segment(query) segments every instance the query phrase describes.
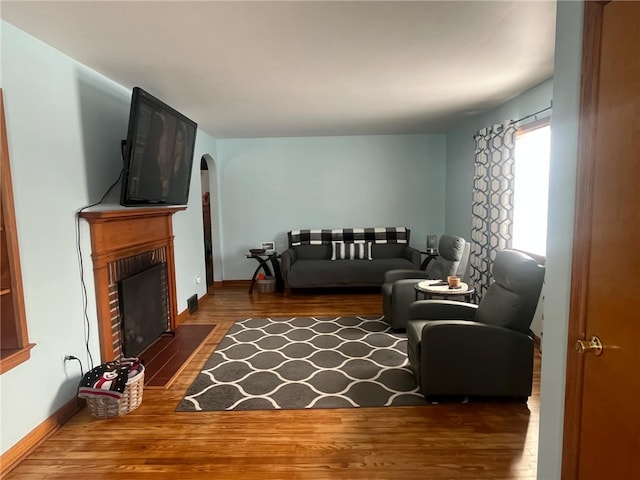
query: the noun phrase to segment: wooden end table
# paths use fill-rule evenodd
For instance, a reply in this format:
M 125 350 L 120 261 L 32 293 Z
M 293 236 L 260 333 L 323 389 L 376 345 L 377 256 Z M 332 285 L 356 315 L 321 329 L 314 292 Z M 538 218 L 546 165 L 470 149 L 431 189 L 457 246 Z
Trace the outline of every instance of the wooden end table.
M 422 262 L 420 268 L 421 270 L 425 271 L 430 262 L 439 256 L 439 252 L 434 250 L 430 250 L 432 251 L 420 251 L 420 255 L 421 254 L 426 256 Z
M 284 287 L 284 284 L 278 260 L 279 256 L 277 252 L 273 252 L 268 254 L 247 254 L 245 258 L 251 258 L 256 259 L 259 263 L 254 272 L 251 281 L 248 294 L 251 293 L 257 280 L 258 273 L 262 270 L 267 277 L 271 277 L 272 275 L 271 269 L 273 267 L 273 276 L 275 277 L 276 287 L 276 291 L 283 291 Z M 269 268 L 269 263 L 271 263 L 271 268 Z

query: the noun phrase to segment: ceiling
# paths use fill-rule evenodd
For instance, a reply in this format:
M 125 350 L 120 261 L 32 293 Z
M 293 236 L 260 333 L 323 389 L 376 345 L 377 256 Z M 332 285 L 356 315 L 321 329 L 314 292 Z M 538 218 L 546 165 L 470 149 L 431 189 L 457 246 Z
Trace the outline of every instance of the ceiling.
M 225 1 L 158 1 L 1 1 L 1 18 L 128 88 L 140 86 L 196 121 L 201 129 L 217 138 L 426 133 L 443 132 L 470 116 L 489 110 L 553 75 L 555 20 L 555 1 L 409 1 L 322 1 Z

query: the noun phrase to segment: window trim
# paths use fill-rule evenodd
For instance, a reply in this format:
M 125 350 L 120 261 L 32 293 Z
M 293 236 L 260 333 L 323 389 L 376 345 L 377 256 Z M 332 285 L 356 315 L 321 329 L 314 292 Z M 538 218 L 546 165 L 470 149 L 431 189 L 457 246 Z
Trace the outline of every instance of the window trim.
M 531 132 L 532 131 L 540 129 L 551 125 L 551 116 L 546 116 L 546 117 L 539 119 L 533 121 L 525 125 L 518 127 L 516 133 L 516 138 Z
M 6 123 L 4 109 L 3 92 L 0 87 L 0 135 L 1 139 L 0 160 L 1 191 L 2 231 L 6 245 L 7 265 L 9 272 L 10 287 L 2 291 L 2 296 L 8 299 L 10 294 L 10 305 L 7 300 L 3 300 L 3 313 L 0 319 L 0 324 L 4 332 L 10 332 L 9 342 L 4 337 L 5 347 L 0 349 L 0 375 L 25 362 L 30 358 L 30 351 L 36 345 L 29 342 L 20 263 L 20 258 L 15 216 L 9 157 Z M 12 314 L 8 319 L 6 314 L 8 309 Z

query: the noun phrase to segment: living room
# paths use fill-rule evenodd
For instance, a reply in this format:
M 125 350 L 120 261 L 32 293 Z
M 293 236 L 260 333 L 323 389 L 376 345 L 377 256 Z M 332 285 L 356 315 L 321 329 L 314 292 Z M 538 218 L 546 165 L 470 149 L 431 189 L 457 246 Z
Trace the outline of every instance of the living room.
M 556 478 L 561 458 L 564 364 L 569 296 L 570 258 L 576 149 L 582 3 L 560 2 L 557 9 L 555 68 L 553 75 L 498 107 L 467 119 L 441 133 L 372 135 L 281 137 L 235 139 L 216 138 L 202 129 L 197 132 L 195 160 L 207 154 L 214 158 L 220 207 L 219 236 L 214 252 L 216 281 L 247 280 L 254 267 L 243 254 L 263 241 L 274 241 L 279 251 L 286 246 L 285 232 L 293 228 L 389 225 L 410 225 L 415 245 L 421 245 L 427 234 L 451 233 L 469 237 L 471 219 L 470 191 L 473 175 L 473 135 L 479 128 L 511 118 L 520 118 L 548 106 L 553 98 L 553 127 L 558 136 L 552 150 L 565 161 L 554 165 L 552 179 L 545 317 L 559 320 L 545 327 L 545 358 L 550 367 L 542 373 L 543 392 L 538 478 Z M 2 375 L 2 454 L 19 443 L 75 397 L 79 371 L 62 361 L 64 354 L 77 355 L 87 366 L 86 343 L 94 354 L 99 351 L 94 299 L 90 293 L 85 311 L 78 265 L 75 211 L 97 201 L 118 176 L 121 167 L 120 140 L 124 139 L 131 91 L 3 20 L 2 25 L 2 80 L 30 342 L 35 344 L 28 361 Z M 174 215 L 177 311 L 184 312 L 189 296 L 206 294 L 206 286 L 195 279 L 205 277 L 202 256 L 202 216 L 196 168 L 187 209 Z M 80 223 L 80 246 L 85 258 L 84 289 L 95 291 L 89 267 L 91 249 L 87 224 Z

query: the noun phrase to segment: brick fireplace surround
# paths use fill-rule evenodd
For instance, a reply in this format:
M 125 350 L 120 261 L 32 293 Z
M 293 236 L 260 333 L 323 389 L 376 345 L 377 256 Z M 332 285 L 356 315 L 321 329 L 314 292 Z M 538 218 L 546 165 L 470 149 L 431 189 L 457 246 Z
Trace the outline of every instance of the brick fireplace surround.
M 154 265 L 166 263 L 166 291 L 168 298 L 168 309 L 167 316 L 169 329 L 174 331 L 176 327 L 177 309 L 172 219 L 174 213 L 187 207 L 125 208 L 114 210 L 92 210 L 81 212 L 80 217 L 88 221 L 90 229 L 96 300 L 101 357 L 103 362 L 122 357 L 122 345 L 117 285 L 120 280 Z

